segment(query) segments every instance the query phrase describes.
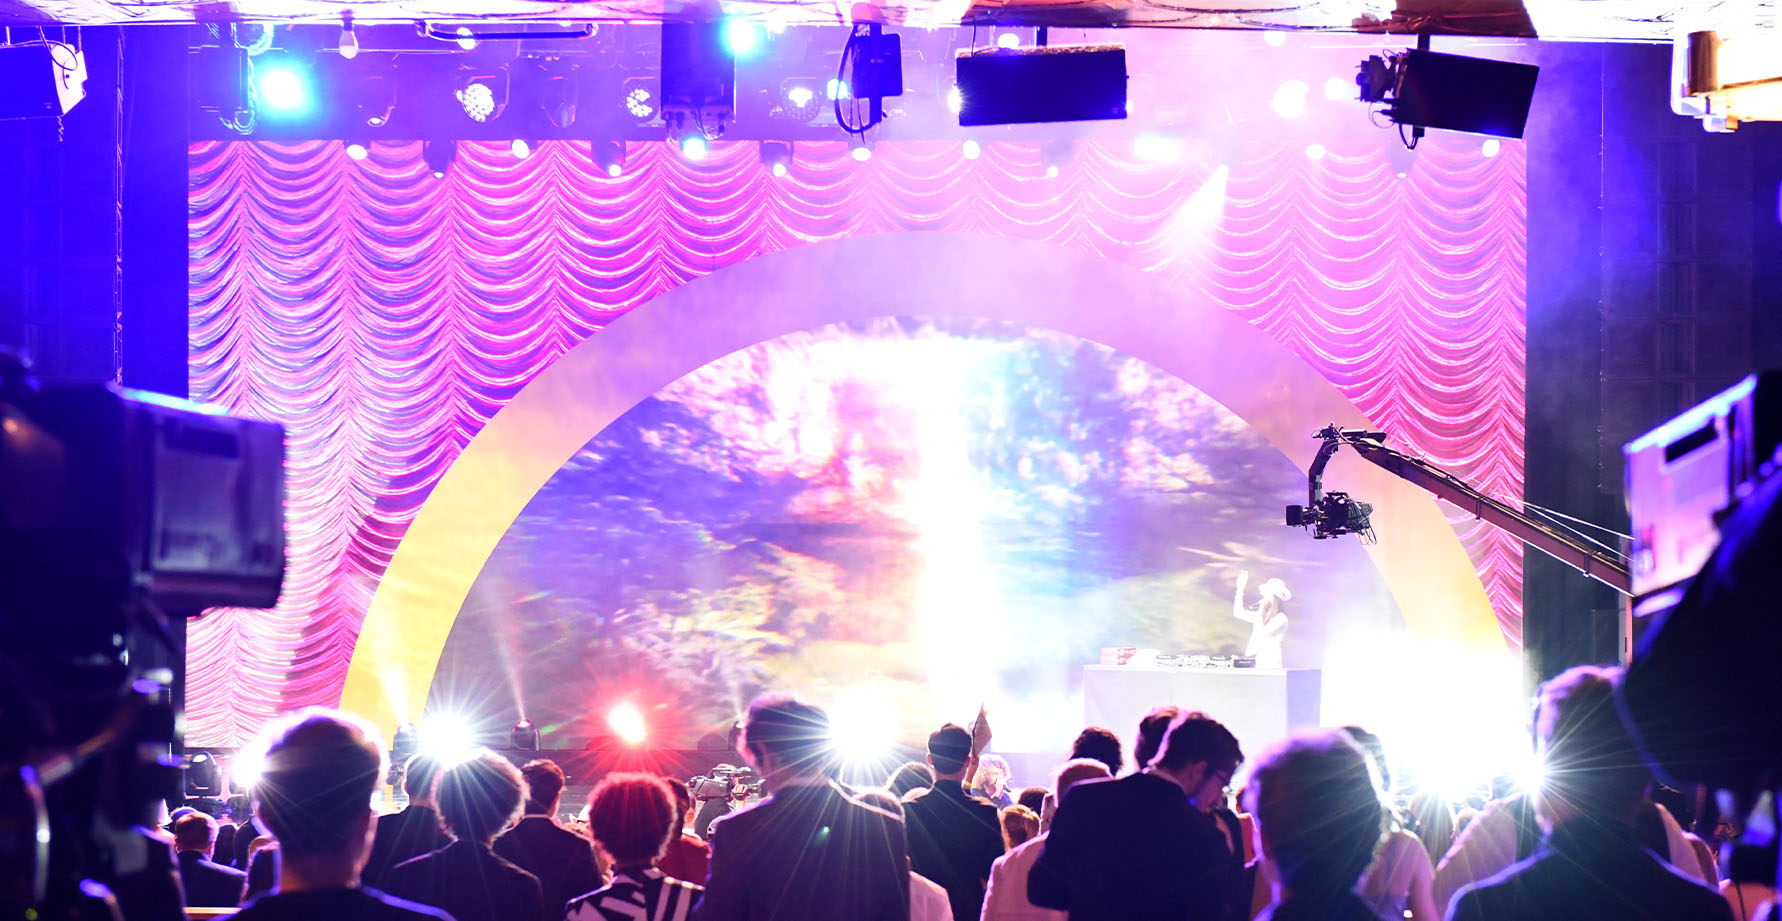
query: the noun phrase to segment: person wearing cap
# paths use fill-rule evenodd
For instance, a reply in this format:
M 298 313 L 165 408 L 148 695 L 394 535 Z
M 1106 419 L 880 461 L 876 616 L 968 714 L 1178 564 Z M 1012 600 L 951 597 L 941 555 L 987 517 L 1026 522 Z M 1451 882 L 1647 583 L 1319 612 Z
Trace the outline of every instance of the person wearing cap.
M 1254 625 L 1244 655 L 1255 659 L 1255 668 L 1283 669 L 1283 646 L 1289 620 L 1281 610 L 1281 603 L 1292 599 L 1291 592 L 1282 580 L 1275 578 L 1268 579 L 1258 588 L 1259 600 L 1254 608 L 1244 606 L 1244 597 L 1248 579 L 1248 571 L 1240 571 L 1233 603 L 1233 613 L 1236 618 Z

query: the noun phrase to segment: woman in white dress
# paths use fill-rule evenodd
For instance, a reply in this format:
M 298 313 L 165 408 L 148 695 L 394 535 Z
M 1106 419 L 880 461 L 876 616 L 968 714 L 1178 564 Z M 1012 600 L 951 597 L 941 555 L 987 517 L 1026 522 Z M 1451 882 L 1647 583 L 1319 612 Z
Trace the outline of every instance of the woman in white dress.
M 1258 588 L 1259 600 L 1254 608 L 1246 607 L 1243 601 L 1248 580 L 1248 571 L 1240 571 L 1233 603 L 1233 613 L 1236 618 L 1254 625 L 1244 655 L 1254 658 L 1256 668 L 1283 669 L 1283 644 L 1288 625 L 1288 618 L 1281 611 L 1281 603 L 1291 599 L 1291 592 L 1279 578 L 1268 579 Z

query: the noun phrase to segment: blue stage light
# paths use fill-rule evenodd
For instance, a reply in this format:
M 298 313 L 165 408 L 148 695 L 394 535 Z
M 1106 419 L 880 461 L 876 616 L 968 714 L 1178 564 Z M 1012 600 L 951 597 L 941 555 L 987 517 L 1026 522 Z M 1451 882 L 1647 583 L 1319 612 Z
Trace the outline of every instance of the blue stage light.
M 760 25 L 751 21 L 734 19 L 726 23 L 723 32 L 724 44 L 735 58 L 740 59 L 752 56 L 764 43 L 763 31 Z
M 315 105 L 309 76 L 302 68 L 293 63 L 283 61 L 267 62 L 263 59 L 255 64 L 254 80 L 259 112 L 265 117 L 298 117 L 308 114 Z

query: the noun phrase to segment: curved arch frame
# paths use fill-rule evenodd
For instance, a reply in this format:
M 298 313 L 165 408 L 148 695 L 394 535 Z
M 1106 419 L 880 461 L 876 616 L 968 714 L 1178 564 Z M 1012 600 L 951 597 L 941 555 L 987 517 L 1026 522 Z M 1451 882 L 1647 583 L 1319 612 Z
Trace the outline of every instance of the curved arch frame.
M 1317 450 L 1311 434 L 1327 423 L 1372 428 L 1361 412 L 1318 372 L 1242 318 L 1162 277 L 1050 245 L 983 235 L 912 233 L 848 239 L 796 248 L 735 265 L 672 290 L 592 335 L 539 374 L 479 432 L 439 481 L 412 522 L 377 588 L 356 642 L 340 705 L 388 730 L 421 714 L 456 614 L 503 535 L 553 474 L 607 425 L 662 387 L 724 355 L 788 333 L 886 316 L 972 317 L 1041 326 L 1104 344 L 1181 377 L 1246 421 L 1302 470 Z M 1480 579 L 1432 496 L 1364 462 L 1344 456 L 1333 462 L 1330 479 L 1373 501 L 1379 542 L 1367 548 L 1417 640 L 1503 651 L 1504 642 Z

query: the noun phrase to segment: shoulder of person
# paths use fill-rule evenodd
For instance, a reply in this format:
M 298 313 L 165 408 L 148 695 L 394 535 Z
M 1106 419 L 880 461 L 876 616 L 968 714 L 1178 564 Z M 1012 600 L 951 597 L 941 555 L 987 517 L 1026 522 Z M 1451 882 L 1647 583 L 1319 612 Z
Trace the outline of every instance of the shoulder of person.
M 401 919 L 429 918 L 435 921 L 455 921 L 451 915 L 442 909 L 408 900 L 376 890 L 359 890 L 371 898 L 381 903 L 391 910 L 384 915 L 394 921 Z

